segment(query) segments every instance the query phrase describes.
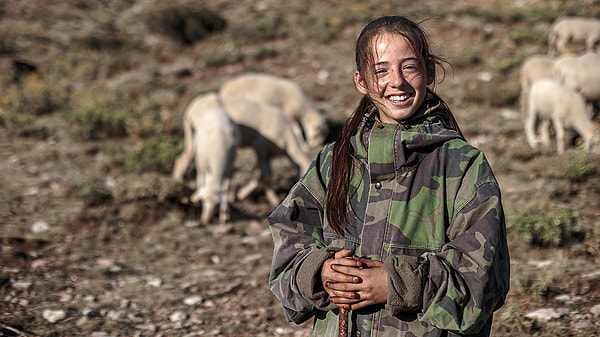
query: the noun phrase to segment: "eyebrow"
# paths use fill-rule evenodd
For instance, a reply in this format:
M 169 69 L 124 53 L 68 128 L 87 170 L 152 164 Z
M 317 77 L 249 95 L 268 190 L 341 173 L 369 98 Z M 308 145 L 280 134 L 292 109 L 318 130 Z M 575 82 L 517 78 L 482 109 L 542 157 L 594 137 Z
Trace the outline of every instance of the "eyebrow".
M 401 59 L 401 64 L 405 63 L 407 61 L 417 61 L 418 63 L 418 58 L 416 57 L 407 57 L 409 58 L 405 58 Z M 381 65 L 385 65 L 391 63 L 388 61 L 380 61 L 382 62 L 377 62 L 372 65 L 376 66 Z

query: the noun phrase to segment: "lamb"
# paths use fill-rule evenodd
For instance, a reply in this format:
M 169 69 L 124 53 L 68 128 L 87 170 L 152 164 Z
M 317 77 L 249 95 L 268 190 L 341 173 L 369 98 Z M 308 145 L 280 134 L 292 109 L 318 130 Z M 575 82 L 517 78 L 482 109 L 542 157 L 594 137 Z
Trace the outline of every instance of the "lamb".
M 196 178 L 196 189 L 189 199 L 195 204 L 202 200 L 202 211 L 200 219 L 200 224 L 208 224 L 213 215 L 217 203 L 219 203 L 219 222 L 224 223 L 229 219 L 230 215 L 228 200 L 228 192 L 233 172 L 233 165 L 238 147 L 240 143 L 240 132 L 238 126 L 231 119 L 223 108 L 219 106 L 217 94 L 209 94 L 194 99 L 185 110 L 183 123 L 185 143 L 184 150 L 176 159 L 172 175 L 174 179 L 181 181 L 191 159 L 195 156 Z
M 594 125 L 587 114 L 585 101 L 580 94 L 552 79 L 540 79 L 533 83 L 529 93 L 527 115 L 525 126 L 525 131 L 528 143 L 531 147 L 535 149 L 539 141 L 534 132 L 535 125 L 538 117 L 545 126 L 540 133 L 541 142 L 547 146 L 549 142 L 548 121 L 551 120 L 555 129 L 558 155 L 564 153 L 564 127 L 571 127 L 577 131 L 584 139 L 584 148 L 589 151 L 593 145 L 597 142 L 598 134 L 598 126 Z
M 600 99 L 600 55 L 595 53 L 585 53 L 579 56 L 569 55 L 563 56 L 557 59 L 552 68 L 554 76 L 558 81 L 580 93 L 586 101 L 595 106 Z
M 577 17 L 564 17 L 557 19 L 550 29 L 548 41 L 551 53 L 557 51 L 564 54 L 567 50 L 567 44 L 571 42 L 578 42 L 585 43 L 587 51 L 595 51 L 600 41 L 600 20 L 595 18 Z
M 253 148 L 256 154 L 258 168 L 260 173 L 259 178 L 249 182 L 238 191 L 237 198 L 243 200 L 260 185 L 264 187 L 268 202 L 275 207 L 280 201 L 271 184 L 271 174 L 270 159 L 276 156 L 285 155 L 298 167 L 300 173 L 305 172 L 310 164 L 310 158 L 304 151 L 299 141 L 295 135 L 287 118 L 278 108 L 256 102 L 237 96 L 227 96 L 221 95 L 220 102 L 234 122 L 240 126 L 241 134 L 241 147 L 248 146 Z
M 294 81 L 263 73 L 252 73 L 238 76 L 224 83 L 220 89 L 221 96 L 240 96 L 261 103 L 277 107 L 292 121 L 292 128 L 302 147 L 305 152 L 318 147 L 323 144 L 329 131 L 327 122 L 323 115 L 316 111 L 312 104 L 307 98 L 300 87 Z
M 534 81 L 543 78 L 553 78 L 553 74 L 552 70 L 554 62 L 554 58 L 546 55 L 531 55 L 522 64 L 520 70 L 521 94 L 521 99 L 520 99 L 522 111 L 526 111 L 526 102 L 528 95 L 529 89 Z

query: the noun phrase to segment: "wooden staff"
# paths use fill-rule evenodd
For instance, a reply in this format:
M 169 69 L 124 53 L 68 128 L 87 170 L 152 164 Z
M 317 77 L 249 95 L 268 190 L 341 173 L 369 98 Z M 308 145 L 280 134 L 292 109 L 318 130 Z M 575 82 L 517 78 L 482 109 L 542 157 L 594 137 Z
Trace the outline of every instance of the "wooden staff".
M 339 308 L 338 327 L 338 337 L 348 337 L 348 318 L 349 314 L 347 309 L 343 308 Z

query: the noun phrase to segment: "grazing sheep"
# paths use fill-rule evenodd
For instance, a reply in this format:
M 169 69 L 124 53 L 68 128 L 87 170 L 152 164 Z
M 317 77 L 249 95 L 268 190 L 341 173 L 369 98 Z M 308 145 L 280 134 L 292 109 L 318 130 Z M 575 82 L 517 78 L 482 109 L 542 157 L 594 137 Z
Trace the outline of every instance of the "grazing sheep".
M 328 125 L 325 118 L 319 112 L 315 110 L 312 104 L 307 98 L 300 87 L 293 81 L 267 74 L 257 73 L 241 75 L 224 83 L 220 89 L 221 96 L 240 96 L 261 103 L 277 107 L 292 121 L 292 126 L 294 133 L 298 138 L 304 151 L 307 152 L 322 145 L 328 133 Z
M 527 116 L 525 126 L 525 131 L 528 142 L 531 147 L 535 149 L 539 141 L 534 132 L 535 125 L 538 118 L 546 127 L 540 134 L 541 141 L 545 146 L 549 145 L 548 121 L 551 120 L 555 129 L 557 144 L 557 150 L 558 154 L 564 153 L 564 127 L 570 127 L 576 130 L 584 140 L 584 148 L 589 151 L 591 147 L 596 141 L 598 127 L 594 125 L 587 114 L 585 101 L 580 94 L 554 80 L 548 79 L 540 79 L 533 83 L 529 91 Z
M 554 58 L 546 55 L 532 55 L 525 60 L 522 64 L 520 70 L 521 94 L 521 99 L 520 99 L 522 111 L 527 111 L 526 105 L 529 89 L 534 81 L 543 78 L 553 78 L 552 68 L 554 63 Z
M 554 64 L 553 69 L 554 77 L 564 85 L 573 89 L 580 93 L 588 103 L 597 108 L 597 104 L 600 99 L 600 55 L 595 53 L 586 53 L 578 56 L 570 55 L 566 55 L 558 58 Z
M 588 51 L 595 51 L 600 41 L 600 20 L 595 18 L 577 17 L 562 17 L 557 19 L 550 29 L 548 41 L 551 53 L 557 51 L 564 54 L 567 50 L 567 44 L 571 42 L 576 42 L 585 43 L 586 49 Z
M 243 200 L 260 185 L 264 187 L 267 198 L 271 205 L 276 206 L 280 201 L 272 187 L 270 159 L 276 156 L 285 155 L 296 165 L 301 173 L 305 172 L 310 163 L 310 158 L 304 151 L 299 141 L 293 132 L 288 119 L 277 108 L 236 96 L 225 96 L 221 95 L 220 100 L 222 105 L 234 122 L 240 126 L 241 136 L 241 146 L 249 146 L 254 149 L 260 174 L 259 178 L 249 182 L 238 191 L 237 198 Z
M 194 203 L 202 201 L 201 224 L 208 224 L 214 212 L 215 205 L 219 202 L 219 221 L 224 224 L 229 218 L 228 191 L 233 171 L 233 165 L 240 140 L 240 133 L 237 125 L 229 117 L 226 112 L 218 103 L 218 96 L 214 93 L 194 99 L 185 110 L 183 123 L 185 140 L 184 151 L 176 159 L 173 171 L 173 178 L 181 181 L 192 157 L 195 157 L 196 175 L 196 189 L 189 199 Z

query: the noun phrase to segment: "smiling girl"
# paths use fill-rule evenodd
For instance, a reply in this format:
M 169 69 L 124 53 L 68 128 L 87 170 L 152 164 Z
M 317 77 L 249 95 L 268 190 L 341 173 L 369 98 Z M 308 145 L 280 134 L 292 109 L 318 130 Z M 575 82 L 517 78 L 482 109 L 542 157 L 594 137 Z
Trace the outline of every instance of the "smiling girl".
M 446 104 L 431 88 L 436 82 L 435 69 L 443 64 L 442 59 L 432 54 L 423 30 L 412 21 L 400 16 L 386 16 L 372 21 L 365 26 L 357 40 L 354 83 L 362 98 L 337 141 L 322 148 L 306 173 L 269 217 L 274 249 L 269 283 L 272 291 L 281 302 L 287 319 L 298 324 L 314 317 L 313 336 L 489 336 L 494 312 L 503 304 L 509 288 L 509 257 L 500 189 L 488 162 L 483 153 L 466 142 L 451 111 Z

